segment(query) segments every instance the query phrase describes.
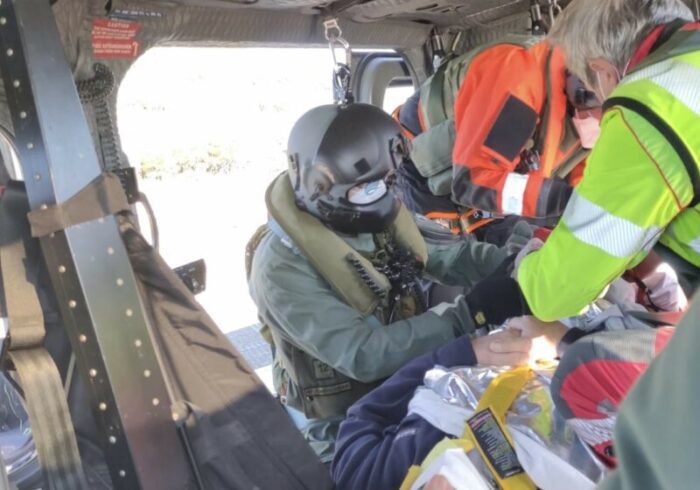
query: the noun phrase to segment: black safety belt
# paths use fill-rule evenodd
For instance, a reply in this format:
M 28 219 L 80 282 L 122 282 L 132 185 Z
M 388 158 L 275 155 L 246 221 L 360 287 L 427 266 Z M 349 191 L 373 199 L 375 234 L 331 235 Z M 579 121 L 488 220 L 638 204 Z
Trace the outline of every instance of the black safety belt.
M 36 288 L 30 281 L 24 238 L 29 236 L 27 217 L 28 206 L 24 192 L 15 183 L 5 190 L 0 208 L 0 267 L 8 324 L 8 334 L 3 368 L 14 367 L 23 391 L 32 431 L 40 462 L 48 488 L 55 490 L 87 490 L 87 484 L 83 470 L 74 430 L 61 377 L 54 361 L 43 345 L 45 333 L 44 319 Z

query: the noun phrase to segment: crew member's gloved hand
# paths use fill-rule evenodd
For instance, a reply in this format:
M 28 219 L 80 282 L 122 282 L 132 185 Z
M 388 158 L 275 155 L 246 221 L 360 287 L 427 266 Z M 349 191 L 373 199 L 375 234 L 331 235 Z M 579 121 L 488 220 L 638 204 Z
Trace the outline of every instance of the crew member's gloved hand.
M 473 287 L 465 297 L 470 312 L 478 328 L 490 325 L 500 325 L 509 318 L 532 314 L 520 290 L 518 283 L 509 275 L 502 275 L 494 273 Z
M 516 254 L 524 247 L 526 246 L 533 236 L 534 230 L 533 226 L 523 220 L 521 220 L 514 225 L 510 236 L 506 241 L 504 247 L 509 255 Z
M 544 244 L 544 242 L 538 238 L 532 238 L 518 253 L 515 258 L 514 263 L 514 267 L 512 275 L 515 278 L 517 278 L 517 274 L 520 264 L 525 257 L 529 254 L 540 249 Z

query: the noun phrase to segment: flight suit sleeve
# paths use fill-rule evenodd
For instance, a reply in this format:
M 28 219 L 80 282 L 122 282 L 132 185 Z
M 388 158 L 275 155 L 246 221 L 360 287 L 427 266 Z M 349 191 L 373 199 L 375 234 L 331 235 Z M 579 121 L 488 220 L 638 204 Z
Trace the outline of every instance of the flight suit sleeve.
M 452 193 L 453 200 L 463 206 L 500 214 L 509 214 L 535 218 L 557 217 L 561 215 L 571 192 L 571 187 L 563 180 L 543 177 L 539 172 L 520 173 L 514 172 L 521 160 L 521 153 L 531 142 L 540 122 L 539 115 L 545 98 L 542 68 L 525 54 L 509 58 L 509 70 L 493 69 L 500 74 L 496 79 L 486 78 L 470 84 L 468 79 L 460 89 L 455 106 L 456 137 L 453 152 L 453 170 Z
M 561 220 L 542 248 L 526 257 L 519 266 L 517 278 L 522 292 L 533 314 L 542 320 L 549 321 L 576 315 L 627 269 L 639 263 L 657 241 L 665 228 L 691 200 L 692 188 L 681 161 L 664 137 L 645 120 L 630 111 L 614 107 L 604 118 L 601 135 L 589 159 L 584 177 L 574 192 Z
M 438 244 L 427 241 L 428 249 L 428 261 L 426 267 L 426 273 L 440 283 L 450 286 L 460 286 L 469 288 L 495 271 L 508 255 L 505 249 L 500 248 L 494 245 L 473 240 L 463 240 L 456 243 Z
M 435 349 L 462 334 L 473 330 L 473 322 L 465 301 L 461 297 L 454 305 L 443 304 L 421 315 L 384 326 L 374 317 L 365 317 L 338 297 L 322 277 L 321 278 L 303 258 L 298 261 L 276 264 L 274 268 L 267 268 L 254 278 L 252 294 L 255 298 L 264 321 L 281 330 L 287 338 L 303 350 L 347 376 L 362 382 L 369 382 L 384 378 L 392 374 L 411 359 Z

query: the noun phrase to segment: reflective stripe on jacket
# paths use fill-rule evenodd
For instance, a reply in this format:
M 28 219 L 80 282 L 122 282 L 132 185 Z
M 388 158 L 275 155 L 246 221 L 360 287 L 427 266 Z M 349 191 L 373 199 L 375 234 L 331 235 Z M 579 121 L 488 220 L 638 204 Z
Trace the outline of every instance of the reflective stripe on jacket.
M 602 122 L 601 136 L 589 158 L 584 178 L 574 192 L 561 220 L 543 248 L 527 257 L 519 267 L 518 280 L 525 297 L 534 314 L 545 321 L 575 315 L 626 269 L 638 264 L 658 240 L 694 266 L 700 268 L 700 250 L 698 246 L 700 231 L 700 213 L 696 204 L 698 166 L 700 158 L 700 32 L 681 29 L 651 54 L 625 78 L 606 103 L 607 111 Z

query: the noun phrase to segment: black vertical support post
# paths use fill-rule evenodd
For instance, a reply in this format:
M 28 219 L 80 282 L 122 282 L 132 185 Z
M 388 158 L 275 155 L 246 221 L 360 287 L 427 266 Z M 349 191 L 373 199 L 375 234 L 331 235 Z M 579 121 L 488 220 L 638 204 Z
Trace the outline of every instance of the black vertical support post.
M 103 434 L 103 447 L 115 489 L 177 489 L 193 487 L 191 466 L 171 415 L 171 396 L 138 291 L 138 287 L 114 216 L 110 216 L 75 226 L 41 239 L 41 245 L 67 332 L 73 348 L 81 375 L 88 385 L 96 421 Z M 22 170 L 32 210 L 64 202 L 102 172 L 48 0 L 0 0 L 0 67 L 12 117 Z

